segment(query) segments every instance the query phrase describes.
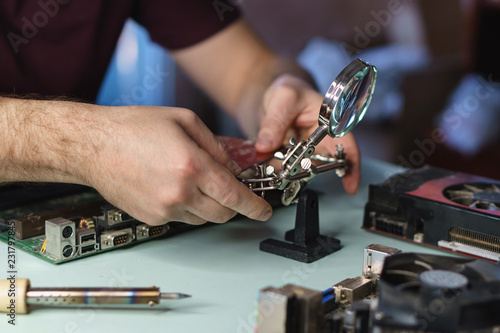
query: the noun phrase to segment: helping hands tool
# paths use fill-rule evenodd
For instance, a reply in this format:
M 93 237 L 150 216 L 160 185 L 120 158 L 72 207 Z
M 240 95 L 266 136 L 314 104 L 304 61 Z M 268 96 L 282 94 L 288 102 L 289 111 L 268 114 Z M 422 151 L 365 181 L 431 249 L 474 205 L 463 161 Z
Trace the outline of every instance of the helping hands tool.
M 254 176 L 241 180 L 246 186 L 255 192 L 259 192 L 264 197 L 264 191 L 283 190 L 282 204 L 287 206 L 294 201 L 318 173 L 335 170 L 338 176 L 342 177 L 346 174 L 347 160 L 342 146 L 337 146 L 336 156 L 325 156 L 314 154 L 316 146 L 328 135 L 333 138 L 343 136 L 350 132 L 362 119 L 370 103 L 375 87 L 377 72 L 375 67 L 360 59 L 356 59 L 343 69 L 330 86 L 324 97 L 319 113 L 318 128 L 305 140 L 298 142 L 294 136 L 289 141 L 290 146 L 285 153 L 279 151 L 275 153 L 274 157 L 282 162 L 280 171 L 275 170 L 274 166 L 262 164 L 257 166 Z M 316 167 L 311 160 L 317 160 L 328 163 L 320 167 Z

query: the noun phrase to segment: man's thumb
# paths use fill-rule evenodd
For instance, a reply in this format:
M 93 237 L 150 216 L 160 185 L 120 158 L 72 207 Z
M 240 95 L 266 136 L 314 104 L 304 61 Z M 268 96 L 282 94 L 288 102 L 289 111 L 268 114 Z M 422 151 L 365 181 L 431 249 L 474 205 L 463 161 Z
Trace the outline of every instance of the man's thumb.
M 256 146 L 256 150 L 260 152 L 271 152 L 279 148 L 280 144 L 281 146 L 282 138 L 277 136 L 277 132 L 268 127 L 263 127 L 259 132 L 257 139 Z

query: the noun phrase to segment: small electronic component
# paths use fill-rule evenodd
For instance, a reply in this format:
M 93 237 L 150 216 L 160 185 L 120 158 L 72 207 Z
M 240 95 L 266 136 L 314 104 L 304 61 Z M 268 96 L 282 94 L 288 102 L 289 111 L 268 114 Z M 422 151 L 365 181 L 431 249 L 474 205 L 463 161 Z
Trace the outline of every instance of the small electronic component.
M 7 280 L 0 280 L 0 308 L 0 312 L 7 312 L 13 299 L 6 292 L 11 284 L 15 283 L 16 287 L 15 299 L 16 313 L 21 314 L 27 314 L 30 310 L 30 305 L 34 305 L 56 307 L 75 307 L 94 306 L 98 305 L 101 309 L 107 306 L 115 308 L 118 305 L 125 305 L 132 307 L 139 305 L 147 305 L 152 306 L 159 304 L 160 300 L 173 299 L 184 299 L 192 296 L 180 293 L 161 293 L 158 287 L 140 288 L 97 288 L 93 287 L 89 288 L 31 288 L 29 280 L 22 278 Z
M 295 285 L 289 284 L 279 288 L 268 287 L 259 292 L 258 301 L 259 306 L 258 308 L 259 324 L 256 333 L 267 333 L 269 332 L 278 333 L 297 332 L 295 333 L 317 332 L 321 332 L 324 309 L 322 292 L 317 291 Z
M 371 244 L 364 248 L 362 276 L 365 278 L 374 279 L 378 279 L 381 273 L 384 261 L 386 257 L 403 252 L 398 249 L 378 244 Z
M 376 291 L 376 283 L 379 278 L 386 257 L 401 253 L 401 250 L 394 248 L 378 244 L 371 244 L 364 248 L 363 258 L 362 275 L 354 278 L 348 278 L 336 284 L 332 288 L 337 302 L 344 304 L 362 300 L 369 297 L 371 295 Z
M 90 229 L 95 229 L 95 221 L 91 218 L 82 218 L 79 223 L 79 227 L 81 228 Z
M 52 256 L 58 260 L 67 259 L 77 254 L 76 235 L 76 231 L 75 222 L 59 217 L 51 220 L 47 220 L 45 224 L 45 235 L 47 239 L 46 253 Z
M 101 234 L 101 242 L 100 242 L 102 250 L 114 247 L 122 246 L 132 242 L 135 238 L 135 235 L 133 233 L 132 228 L 125 228 L 127 229 L 122 229 L 114 231 L 106 231 Z
M 104 220 L 107 226 L 111 227 L 115 225 L 133 220 L 133 218 L 127 213 L 120 209 L 113 207 L 115 206 L 109 205 L 107 205 L 103 207 L 104 215 Z
M 354 278 L 348 278 L 334 285 L 332 289 L 334 290 L 335 298 L 339 303 L 351 303 L 357 300 L 363 299 L 373 293 L 374 289 L 373 280 L 370 279 L 363 276 L 359 276 Z
M 152 226 L 145 224 L 141 224 L 136 227 L 136 234 L 137 240 L 144 240 L 152 237 L 156 237 L 164 235 L 170 229 L 169 225 L 164 225 Z

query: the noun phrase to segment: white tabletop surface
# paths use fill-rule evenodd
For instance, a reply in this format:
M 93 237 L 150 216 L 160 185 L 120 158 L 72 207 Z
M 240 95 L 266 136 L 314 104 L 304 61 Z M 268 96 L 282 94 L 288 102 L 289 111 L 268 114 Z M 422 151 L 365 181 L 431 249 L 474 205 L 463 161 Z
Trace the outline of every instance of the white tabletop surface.
M 108 286 L 126 286 L 145 287 L 153 285 L 160 287 L 162 292 L 181 292 L 193 295 L 192 299 L 162 301 L 162 305 L 151 309 L 126 310 L 92 308 L 86 309 L 36 308 L 28 315 L 16 315 L 16 326 L 9 325 L 5 314 L 0 315 L 0 332 L 66 333 L 105 332 L 189 332 L 251 333 L 256 320 L 256 294 L 261 288 L 292 283 L 319 290 L 323 290 L 348 277 L 361 275 L 363 247 L 373 243 L 379 243 L 408 251 L 444 254 L 438 251 L 365 231 L 361 229 L 364 206 L 367 200 L 368 184 L 382 181 L 393 172 L 400 171 L 396 166 L 373 160 L 365 159 L 362 166 L 362 183 L 359 191 L 354 197 L 343 193 L 340 180 L 332 173 L 320 174 L 309 187 L 319 192 L 320 233 L 340 238 L 342 245 L 341 250 L 312 264 L 306 264 L 259 251 L 259 242 L 270 237 L 283 239 L 284 232 L 294 227 L 296 206 L 277 209 L 268 222 L 257 222 L 239 217 L 227 224 L 198 229 L 164 239 L 151 241 L 127 248 L 113 251 L 60 265 L 54 265 L 17 250 L 17 276 L 29 278 L 33 287 Z M 7 274 L 7 245 L 0 242 L 0 272 Z

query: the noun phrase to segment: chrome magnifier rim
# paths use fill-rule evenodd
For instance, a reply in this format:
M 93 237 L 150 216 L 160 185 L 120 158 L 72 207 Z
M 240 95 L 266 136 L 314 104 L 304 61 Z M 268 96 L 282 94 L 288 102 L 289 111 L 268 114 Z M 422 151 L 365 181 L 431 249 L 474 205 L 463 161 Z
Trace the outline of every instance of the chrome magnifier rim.
M 377 71 L 375 67 L 367 62 L 360 59 L 356 59 L 343 69 L 330 86 L 325 96 L 320 110 L 319 121 L 319 126 L 326 126 L 328 135 L 332 137 L 342 137 L 348 133 L 362 120 L 371 101 L 375 86 L 377 75 Z

